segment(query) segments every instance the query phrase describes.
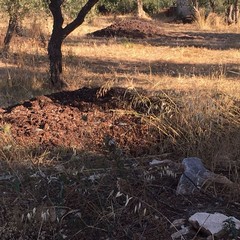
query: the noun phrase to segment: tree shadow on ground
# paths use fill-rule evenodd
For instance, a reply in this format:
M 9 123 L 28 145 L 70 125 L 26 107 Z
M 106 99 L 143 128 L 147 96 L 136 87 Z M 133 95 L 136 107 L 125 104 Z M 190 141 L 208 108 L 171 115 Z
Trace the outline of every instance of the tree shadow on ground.
M 89 79 L 96 79 L 96 74 L 105 74 L 105 73 L 122 75 L 127 74 L 134 75 L 139 74 L 152 74 L 161 76 L 166 75 L 173 77 L 173 78 L 203 76 L 214 78 L 223 76 L 227 78 L 235 79 L 239 79 L 239 71 L 240 63 L 214 64 L 203 63 L 205 64 L 177 63 L 170 61 L 142 61 L 120 60 L 112 58 L 100 59 L 102 58 L 74 56 L 68 55 L 63 58 L 65 66 L 72 68 L 77 67 L 82 70 L 83 69 L 89 72 L 88 76 L 83 77 L 84 82 L 89 82 Z M 9 67 L 7 65 L 0 68 L 0 72 L 2 79 L 5 83 L 0 85 L 3 95 L 12 97 L 8 92 L 12 93 L 16 92 L 16 96 L 26 95 L 28 99 L 32 95 L 43 93 L 42 89 L 49 89 L 49 82 L 46 72 L 39 70 L 42 65 L 48 63 L 47 56 L 36 56 L 33 54 L 22 54 L 18 56 L 15 54 L 13 58 L 8 59 Z M 173 47 L 186 46 L 190 46 L 205 47 L 211 49 L 222 49 L 239 48 L 240 42 L 238 40 L 239 34 L 229 33 L 210 33 L 196 32 L 176 33 L 171 33 L 163 34 L 159 38 L 137 39 L 131 41 L 141 43 L 150 44 L 156 46 L 169 46 Z M 82 38 L 67 38 L 66 44 L 71 45 L 75 45 L 79 43 L 88 45 L 97 44 L 100 49 L 102 45 L 111 44 L 113 40 L 117 43 L 122 44 L 123 39 L 99 38 L 86 37 Z M 11 66 L 16 64 L 19 57 L 21 62 L 23 60 L 24 68 Z M 40 87 L 33 87 L 37 80 L 46 82 Z M 121 82 L 121 76 L 118 76 L 118 81 Z M 71 78 L 71 71 L 68 73 Z M 11 80 L 15 78 L 17 82 Z M 34 58 L 34 67 L 32 60 Z M 9 101 L 10 104 L 14 102 Z
M 134 43 L 148 44 L 154 46 L 182 47 L 191 47 L 204 48 L 212 50 L 220 50 L 239 49 L 240 45 L 239 38 L 240 34 L 236 33 L 219 33 L 197 32 L 164 32 L 163 30 L 163 34 L 159 34 L 158 36 L 152 37 L 148 37 L 140 39 L 139 38 L 109 37 L 94 37 L 90 36 L 82 37 L 70 37 L 66 39 L 66 43 L 71 46 L 75 46 L 81 42 L 87 44 L 93 42 L 93 43 L 104 44 L 113 41 L 121 43 L 124 39 Z
M 159 46 L 182 47 L 196 47 L 209 49 L 214 50 L 221 50 L 238 49 L 240 48 L 240 44 L 239 40 L 240 34 L 234 33 L 215 33 L 193 32 L 185 32 L 181 33 L 177 32 L 172 32 L 174 33 L 168 33 L 154 39 L 150 39 L 146 41 L 153 46 Z
M 177 78 L 182 77 L 192 77 L 196 76 L 213 77 L 223 77 L 234 79 L 239 79 L 239 73 L 240 63 L 216 64 L 210 64 L 206 63 L 202 64 L 181 63 L 177 63 L 170 61 L 145 61 L 141 60 L 137 61 L 132 61 L 120 60 L 112 58 L 107 58 L 103 59 L 101 58 L 74 56 L 68 55 L 63 58 L 64 65 L 71 68 L 79 67 L 82 71 L 83 69 L 90 72 L 88 73 L 101 74 L 109 73 L 116 74 L 114 73 L 123 74 L 128 74 L 132 75 L 141 73 L 142 74 L 152 74 L 161 76 L 166 75 Z M 19 76 L 23 75 L 29 78 L 29 82 L 33 81 L 34 78 L 41 79 L 45 79 L 45 81 L 49 83 L 49 79 L 46 79 L 47 75 L 46 73 L 39 71 L 37 67 L 29 70 L 23 70 L 19 68 L 8 67 L 4 68 L 0 68 L 1 73 L 2 71 L 2 76 L 5 76 L 4 79 L 8 79 L 10 71 L 12 75 Z M 23 58 L 30 58 L 33 56 L 30 54 L 24 54 Z M 32 63 L 26 61 L 25 66 L 32 67 Z M 11 60 L 8 61 L 11 63 Z
M 111 75 L 117 76 L 117 82 L 120 84 L 130 77 L 137 81 L 138 86 L 146 84 L 147 79 L 144 79 L 138 75 L 140 74 L 162 76 L 169 76 L 175 78 L 184 77 L 188 77 L 192 78 L 201 76 L 215 79 L 223 77 L 228 79 L 239 79 L 239 63 L 219 64 L 211 64 L 205 63 L 203 64 L 177 63 L 169 61 L 154 61 L 150 62 L 146 61 L 125 61 L 112 58 L 106 58 L 104 59 L 91 57 L 69 56 L 70 55 L 64 57 L 64 64 L 70 69 L 77 69 L 72 72 L 70 70 L 65 76 L 67 81 L 74 77 L 74 71 L 83 71 L 87 72 L 87 76 L 77 74 L 77 81 L 82 82 L 81 85 L 86 83 L 89 87 L 90 82 L 99 86 L 103 84 L 99 76 L 104 80 L 111 77 Z M 40 70 L 42 60 L 33 67 L 31 62 L 27 61 L 24 64 L 24 68 L 9 66 L 0 67 L 0 72 L 2 79 L 0 87 L 2 96 L 0 100 L 0 105 L 4 98 L 8 98 L 7 103 L 5 106 L 14 104 L 24 99 L 28 99 L 34 96 L 48 93 L 54 91 L 54 89 L 50 87 L 50 83 L 47 72 Z M 24 54 L 21 58 L 31 59 L 32 55 L 30 54 Z M 14 64 L 16 60 L 12 59 L 8 59 L 9 64 Z M 109 74 L 109 76 L 105 76 L 105 74 Z
M 163 75 L 169 75 L 173 77 L 186 76 L 190 77 L 197 76 L 208 76 L 213 77 L 224 76 L 228 78 L 234 78 L 238 79 L 239 77 L 240 62 L 223 64 L 210 64 L 206 63 L 202 64 L 180 63 L 177 63 L 169 61 L 151 61 L 151 62 L 142 60 L 140 61 L 123 60 L 105 59 L 86 57 L 66 56 L 66 61 L 70 66 L 79 65 L 83 68 L 89 69 L 92 72 L 101 74 L 106 73 L 133 74 L 137 73 Z M 186 47 L 196 47 L 217 50 L 217 49 L 221 50 L 236 49 L 240 48 L 239 38 L 240 34 L 230 33 L 214 33 L 192 32 L 180 33 L 176 32 L 174 33 L 163 34 L 160 38 L 148 38 L 140 40 L 138 39 L 129 39 L 130 42 L 148 44 L 155 46 Z M 118 44 L 123 44 L 124 38 L 96 38 L 89 37 L 85 38 L 71 38 L 67 39 L 66 43 L 71 46 L 71 44 L 75 46 L 79 44 L 90 45 L 97 45 L 101 50 L 101 45 L 112 44 L 114 40 Z
M 156 235 L 163 239 L 170 239 L 172 233 L 177 231 L 171 227 L 173 221 L 180 218 L 186 218 L 198 211 L 221 212 L 239 218 L 240 214 L 235 205 L 216 197 L 215 195 L 198 193 L 188 196 L 176 195 L 176 189 L 181 173 L 178 169 L 165 168 L 169 171 L 173 171 L 177 173 L 175 177 L 165 174 L 163 169 L 148 165 L 152 158 L 141 158 L 130 161 L 122 159 L 123 163 L 128 165 L 121 168 L 117 167 L 115 159 L 88 152 L 75 152 L 71 149 L 61 148 L 47 157 L 46 153 L 43 157 L 34 155 L 34 148 L 31 157 L 35 156 L 35 164 L 29 160 L 9 163 L 5 164 L 2 159 L 0 163 L 2 167 L 0 171 L 2 196 L 0 202 L 3 213 L 0 219 L 0 224 L 4 226 L 5 231 L 0 233 L 3 238 L 11 232 L 11 238 L 36 239 L 43 236 L 49 239 L 55 239 L 63 236 L 69 239 L 97 239 L 101 238 L 126 239 L 133 239 L 137 236 L 145 237 L 150 240 L 156 239 Z M 189 240 L 196 236 L 194 230 L 190 233 Z M 35 151 L 39 153 L 39 149 L 37 145 Z
M 82 68 L 86 69 L 90 72 L 97 74 L 111 73 L 124 74 L 128 74 L 132 75 L 141 73 L 144 74 L 152 74 L 161 76 L 165 75 L 178 78 L 179 77 L 192 77 L 196 76 L 213 77 L 219 77 L 234 78 L 239 79 L 239 73 L 240 64 L 236 63 L 222 64 L 207 64 L 209 63 L 201 64 L 179 63 L 168 61 L 136 61 L 116 60 L 112 58 L 110 59 L 102 59 L 98 58 L 86 57 L 66 56 L 66 62 L 67 66 L 73 67 L 78 65 Z
M 29 99 L 37 95 L 45 94 L 49 92 L 49 87 L 50 83 L 47 73 L 41 70 L 36 66 L 32 67 L 29 64 L 29 67 L 24 66 L 23 68 L 15 66 L 10 66 L 6 65 L 6 66 L 0 68 L 0 77 L 1 75 L 0 84 L 0 106 L 5 106 L 14 104 L 25 99 Z

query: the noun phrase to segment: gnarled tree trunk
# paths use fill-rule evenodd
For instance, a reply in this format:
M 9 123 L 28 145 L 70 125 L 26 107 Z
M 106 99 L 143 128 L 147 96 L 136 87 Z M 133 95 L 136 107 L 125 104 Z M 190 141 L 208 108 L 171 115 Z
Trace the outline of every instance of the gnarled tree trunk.
M 50 78 L 53 85 L 60 85 L 58 86 L 62 87 L 63 83 L 61 79 L 62 69 L 62 49 L 61 51 L 62 45 L 62 40 L 58 35 L 54 34 L 52 34 L 48 46 L 48 51 L 50 63 Z
M 63 23 L 64 21 L 61 9 L 62 3 L 63 5 L 64 0 L 50 0 L 49 8 L 53 16 L 53 28 L 50 40 L 48 46 L 48 52 L 50 64 L 50 78 L 52 85 L 57 86 L 55 87 L 60 87 L 64 86 L 65 82 L 61 79 L 62 69 L 63 71 L 62 64 L 62 44 L 65 38 L 73 31 L 84 22 L 84 20 L 87 14 L 92 8 L 99 0 L 88 0 L 86 4 L 82 8 L 75 19 L 65 27 L 63 29 Z
M 141 0 L 137 0 L 137 17 L 140 18 L 148 18 L 148 16 L 146 12 L 144 11 L 143 6 L 143 1 Z
M 229 1 L 228 2 L 226 12 L 226 20 L 228 24 L 237 23 L 238 23 L 239 15 L 239 8 L 238 4 L 239 0 L 235 0 L 234 3 L 233 3 Z
M 234 18 L 236 24 L 237 22 L 238 24 L 239 14 L 239 0 L 235 0 L 234 5 L 234 16 L 235 20 Z
M 137 13 L 138 17 L 142 17 L 145 16 L 145 13 L 143 9 L 143 4 L 142 0 L 137 0 Z
M 50 64 L 50 78 L 52 85 L 54 85 L 58 87 L 62 87 L 63 83 L 61 79 L 62 67 L 62 43 L 64 39 L 63 36 L 63 30 L 62 26 L 64 21 L 62 14 L 61 7 L 63 0 L 54 0 L 56 1 L 51 1 L 49 5 L 49 8 L 52 13 L 54 19 L 53 26 L 52 34 L 51 35 L 48 46 L 48 52 Z
M 16 33 L 18 26 L 18 18 L 16 14 L 12 14 L 14 15 L 10 16 L 7 30 L 4 40 L 4 49 L 3 47 L 4 52 L 8 52 L 11 40 L 14 34 L 15 31 Z

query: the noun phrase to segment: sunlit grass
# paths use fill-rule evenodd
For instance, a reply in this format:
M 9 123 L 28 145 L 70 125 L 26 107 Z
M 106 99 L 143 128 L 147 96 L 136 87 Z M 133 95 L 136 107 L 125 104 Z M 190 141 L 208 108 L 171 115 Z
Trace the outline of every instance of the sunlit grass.
M 162 159 L 169 155 L 175 161 L 187 156 L 197 156 L 203 159 L 205 166 L 214 171 L 221 170 L 238 186 L 240 179 L 239 171 L 240 167 L 240 84 L 238 76 L 240 61 L 240 51 L 236 49 L 219 50 L 191 47 L 154 46 L 146 41 L 134 41 L 127 39 L 95 39 L 84 35 L 107 26 L 113 21 L 113 17 L 95 19 L 86 23 L 70 36 L 63 45 L 64 68 L 63 77 L 68 84 L 68 90 L 74 90 L 83 87 L 101 87 L 98 95 L 104 95 L 111 87 L 123 87 L 134 92 L 134 96 L 129 103 L 128 109 L 112 110 L 114 116 L 126 115 L 137 116 L 148 129 L 159 135 L 158 151 L 154 157 Z M 1 175 L 2 205 L 9 222 L 2 216 L 0 220 L 4 220 L 4 227 L 0 229 L 3 236 L 8 236 L 9 233 L 39 239 L 48 234 L 63 238 L 67 236 L 62 230 L 77 231 L 76 235 L 83 233 L 88 236 L 99 230 L 98 226 L 108 234 L 113 234 L 111 229 L 117 229 L 124 234 L 129 231 L 129 222 L 139 227 L 145 220 L 153 225 L 154 236 L 157 229 L 162 233 L 171 222 L 161 211 L 168 205 L 152 198 L 152 192 L 158 196 L 159 192 L 163 193 L 163 202 L 173 196 L 174 190 L 169 186 L 169 182 L 176 182 L 175 178 L 162 177 L 163 169 L 154 169 L 144 160 L 151 156 L 132 157 L 105 151 L 106 154 L 94 154 L 77 149 L 56 148 L 50 151 L 36 147 L 23 146 L 16 141 L 11 132 L 11 124 L 5 124 L 1 119 L 2 109 L 0 109 L 0 157 Z M 51 21 L 39 20 L 31 30 L 32 21 L 28 20 L 24 23 L 28 31 L 28 37 L 14 37 L 8 58 L 0 58 L 0 107 L 12 105 L 35 96 L 52 92 L 48 76 L 48 59 L 46 49 L 38 39 L 39 28 L 43 31 L 47 40 L 51 31 Z M 236 32 L 234 27 L 213 29 L 206 25 L 181 25 L 162 23 L 163 31 L 170 33 L 175 31 L 185 32 L 203 30 Z M 233 200 L 233 192 L 225 192 L 224 195 Z M 3 33 L 6 29 L 6 25 L 1 22 L 0 29 Z M 141 111 L 137 111 L 137 106 L 144 106 Z M 140 89 L 147 90 L 148 94 L 143 94 Z M 96 177 L 100 178 L 96 181 L 88 181 Z M 181 195 L 178 199 L 175 203 L 181 203 Z M 153 181 L 146 180 L 148 175 Z M 4 35 L 0 34 L 1 43 Z M 90 229 L 89 235 L 85 233 Z M 129 167 L 129 163 L 135 164 Z

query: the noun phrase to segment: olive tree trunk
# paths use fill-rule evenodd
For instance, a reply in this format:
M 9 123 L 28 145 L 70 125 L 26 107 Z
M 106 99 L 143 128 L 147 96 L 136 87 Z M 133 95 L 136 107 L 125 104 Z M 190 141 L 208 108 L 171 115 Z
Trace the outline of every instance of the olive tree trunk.
M 235 0 L 233 3 L 229 1 L 228 2 L 228 3 L 226 11 L 226 20 L 228 24 L 237 23 L 238 23 L 239 15 L 239 8 L 238 6 L 239 0 Z
M 238 23 L 239 15 L 239 0 L 235 0 L 234 5 L 234 17 L 235 23 Z
M 142 16 L 144 13 L 143 7 L 143 3 L 142 0 L 137 0 L 137 11 L 138 17 L 142 17 Z
M 51 36 L 48 45 L 48 52 L 50 64 L 50 79 L 53 86 L 59 87 L 63 87 L 65 83 L 61 78 L 62 73 L 63 69 L 62 64 L 62 45 L 65 38 L 73 31 L 83 23 L 85 18 L 88 13 L 92 8 L 99 0 L 88 0 L 86 4 L 82 8 L 79 12 L 76 18 L 70 23 L 63 28 L 63 23 L 64 21 L 61 8 L 64 0 L 50 0 L 49 8 L 53 16 L 53 28 Z
M 59 83 L 60 85 L 63 84 L 62 79 L 61 81 L 62 67 L 62 51 L 61 51 L 63 39 L 59 36 L 62 36 L 57 34 L 52 34 L 52 35 L 49 41 L 48 48 L 48 52 L 50 64 L 50 78 L 53 85 L 57 85 Z
M 8 23 L 8 27 L 5 35 L 4 42 L 3 41 L 4 46 L 3 50 L 4 52 L 8 52 L 9 50 L 10 44 L 13 37 L 15 33 L 20 36 L 22 35 L 20 25 L 20 23 L 18 15 L 14 13 L 15 14 L 10 15 L 9 21 Z
M 143 1 L 141 0 L 137 0 L 137 17 L 142 18 L 147 18 L 147 13 L 144 11 L 143 6 Z
M 8 52 L 11 40 L 14 34 L 17 24 L 17 17 L 14 15 L 10 17 L 9 20 L 7 31 L 4 39 L 4 51 L 7 52 Z

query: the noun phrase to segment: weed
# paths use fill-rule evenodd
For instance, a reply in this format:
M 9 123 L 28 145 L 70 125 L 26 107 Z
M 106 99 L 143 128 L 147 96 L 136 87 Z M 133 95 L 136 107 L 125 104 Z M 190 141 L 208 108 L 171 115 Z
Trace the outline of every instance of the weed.
M 229 235 L 229 237 L 233 240 L 238 238 L 238 234 L 239 232 L 237 228 L 236 229 L 236 224 L 234 220 L 232 218 L 228 218 L 228 219 L 224 221 L 224 227 L 225 231 L 227 231 Z
M 2 194 L 0 223 L 0 237 L 10 239 L 37 239 L 44 238 L 93 239 L 153 239 L 157 236 L 167 240 L 169 235 L 163 236 L 174 218 L 187 214 L 185 206 L 201 206 L 206 202 L 216 204 L 216 200 L 195 198 L 188 200 L 184 197 L 174 198 L 177 173 L 166 167 L 151 170 L 148 165 L 149 155 L 136 158 L 127 155 L 113 137 L 106 136 L 105 146 L 101 153 L 62 148 L 52 150 L 22 146 L 13 139 L 11 125 L 3 124 L 0 129 L 0 144 L 1 188 Z M 206 46 L 199 48 L 189 46 L 187 41 L 180 46 L 169 43 L 156 43 L 149 41 L 82 38 L 83 34 L 111 24 L 112 17 L 99 18 L 94 25 L 86 24 L 66 41 L 63 49 L 64 57 L 67 61 L 64 76 L 69 85 L 69 89 L 76 89 L 85 86 L 99 86 L 98 98 L 104 98 L 113 86 L 126 86 L 126 94 L 130 89 L 133 93 L 129 99 L 127 94 L 118 97 L 126 100 L 124 109 L 112 112 L 117 115 L 133 116 L 148 130 L 141 140 L 151 141 L 149 152 L 160 155 L 170 152 L 173 158 L 180 156 L 198 156 L 204 159 L 205 164 L 214 170 L 224 169 L 235 182 L 239 182 L 239 144 L 240 108 L 239 103 L 240 91 L 238 78 L 227 76 L 227 72 L 239 65 L 240 52 L 235 49 L 228 48 L 224 51 Z M 1 105 L 7 106 L 37 95 L 50 92 L 47 82 L 48 61 L 46 51 L 33 39 L 27 37 L 23 39 L 16 38 L 7 59 L 2 59 L 0 63 L 1 83 Z M 218 16 L 210 15 L 198 26 L 185 27 L 172 25 L 162 26 L 170 35 L 173 31 L 192 32 L 201 29 L 218 28 L 224 34 L 225 29 Z M 86 127 L 91 116 L 84 112 L 82 119 Z M 227 226 L 234 238 L 235 227 L 230 220 Z M 50 32 L 47 24 L 40 24 L 46 37 Z M 40 31 L 39 24 L 35 23 L 34 28 Z M 127 133 L 130 125 L 125 125 Z M 226 31 L 236 31 L 230 28 Z

